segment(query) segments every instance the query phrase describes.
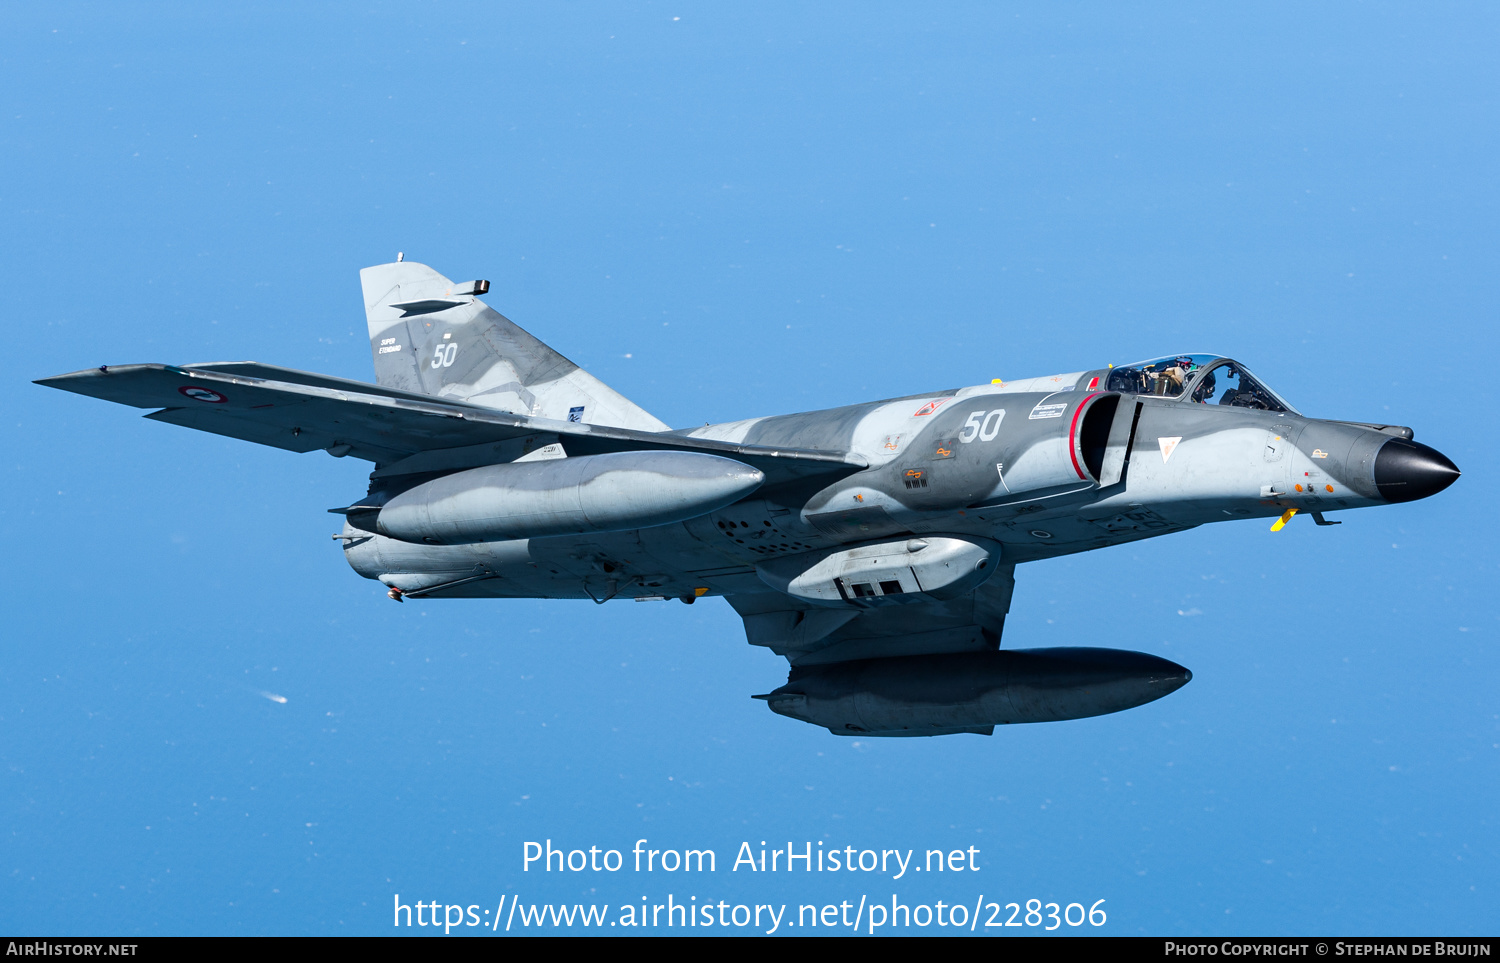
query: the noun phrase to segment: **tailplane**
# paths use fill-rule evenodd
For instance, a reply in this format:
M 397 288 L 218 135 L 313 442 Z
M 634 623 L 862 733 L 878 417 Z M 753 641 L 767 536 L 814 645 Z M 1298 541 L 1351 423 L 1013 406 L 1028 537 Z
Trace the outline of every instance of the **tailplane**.
M 459 400 L 521 415 L 649 431 L 666 431 L 669 427 L 477 299 L 489 289 L 488 281 L 453 282 L 424 264 L 400 261 L 362 269 L 361 280 L 378 385 Z

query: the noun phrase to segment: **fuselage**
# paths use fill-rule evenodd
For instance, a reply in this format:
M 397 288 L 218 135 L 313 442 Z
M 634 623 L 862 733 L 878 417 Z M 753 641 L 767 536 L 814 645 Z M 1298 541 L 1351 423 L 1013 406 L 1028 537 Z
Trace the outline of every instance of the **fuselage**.
M 683 598 L 765 590 L 767 562 L 900 537 L 966 536 L 997 543 L 1007 564 L 1071 554 L 1220 521 L 1284 516 L 1291 510 L 1314 515 L 1423 497 L 1451 484 L 1458 470 L 1438 452 L 1411 441 L 1410 429 L 1303 417 L 1228 359 L 1182 355 L 1180 363 L 1166 361 L 970 387 L 817 411 L 712 425 L 680 434 L 759 446 L 854 452 L 869 466 L 830 485 L 787 482 L 762 486 L 747 498 L 687 520 L 617 531 L 433 545 L 391 538 L 348 526 L 341 537 L 351 566 L 402 594 L 453 597 Z

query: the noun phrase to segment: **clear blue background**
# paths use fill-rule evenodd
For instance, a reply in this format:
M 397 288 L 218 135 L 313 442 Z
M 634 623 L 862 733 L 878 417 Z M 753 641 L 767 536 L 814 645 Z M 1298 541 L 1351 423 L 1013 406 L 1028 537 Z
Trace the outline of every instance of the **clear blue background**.
M 1497 296 L 1497 14 L 1490 4 L 1161 5 L 654 4 L 0 5 L 0 199 L 7 364 L 0 581 L 7 593 L 0 661 L 0 930 L 60 934 L 389 933 L 391 897 L 489 906 L 518 890 L 526 900 L 836 902 L 849 896 L 1106 902 L 1108 934 L 1494 934 L 1500 904 L 1494 403 Z M 784 662 L 748 646 L 729 606 L 476 600 L 395 604 L 344 565 L 326 509 L 363 494 L 367 463 L 287 453 L 141 420 L 135 411 L 30 385 L 31 379 L 104 363 L 251 359 L 368 380 L 371 372 L 356 271 L 402 252 L 455 278 L 491 278 L 490 303 L 675 427 L 1205 350 L 1238 356 L 1309 415 L 1409 424 L 1467 473 L 1450 491 L 1421 503 L 1342 514 L 1342 528 L 1240 522 L 1021 568 L 1006 645 L 1123 644 L 1188 664 L 1195 681 L 1160 703 L 1105 718 L 930 740 L 846 740 L 774 715 L 748 697 L 784 680 Z M 741 839 L 875 848 L 980 847 L 982 871 L 962 877 L 756 876 L 726 870 Z M 658 847 L 715 847 L 721 871 L 701 879 L 521 873 L 522 841 L 627 849 L 642 836 Z

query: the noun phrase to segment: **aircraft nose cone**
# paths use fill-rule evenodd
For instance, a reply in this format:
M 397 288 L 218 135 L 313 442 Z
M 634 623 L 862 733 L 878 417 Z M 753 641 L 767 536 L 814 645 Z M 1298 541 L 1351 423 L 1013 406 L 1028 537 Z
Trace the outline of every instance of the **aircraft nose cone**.
M 1384 444 L 1377 455 L 1373 471 L 1375 482 L 1381 496 L 1389 502 L 1405 502 L 1427 497 L 1443 490 L 1453 483 L 1461 473 L 1451 460 L 1431 447 L 1405 439 L 1393 439 Z

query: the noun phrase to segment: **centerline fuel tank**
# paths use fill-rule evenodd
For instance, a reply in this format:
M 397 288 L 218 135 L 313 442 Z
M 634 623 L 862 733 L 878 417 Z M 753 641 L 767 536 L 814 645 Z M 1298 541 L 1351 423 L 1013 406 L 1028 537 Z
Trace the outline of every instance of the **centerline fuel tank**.
M 837 735 L 926 736 L 966 732 L 989 734 L 994 725 L 1058 721 L 1101 715 L 1143 705 L 1175 691 L 1191 679 L 1191 672 L 1176 663 L 1144 653 L 1102 648 L 1049 648 L 871 659 L 794 668 L 787 684 L 762 697 L 776 713 L 825 727 Z

